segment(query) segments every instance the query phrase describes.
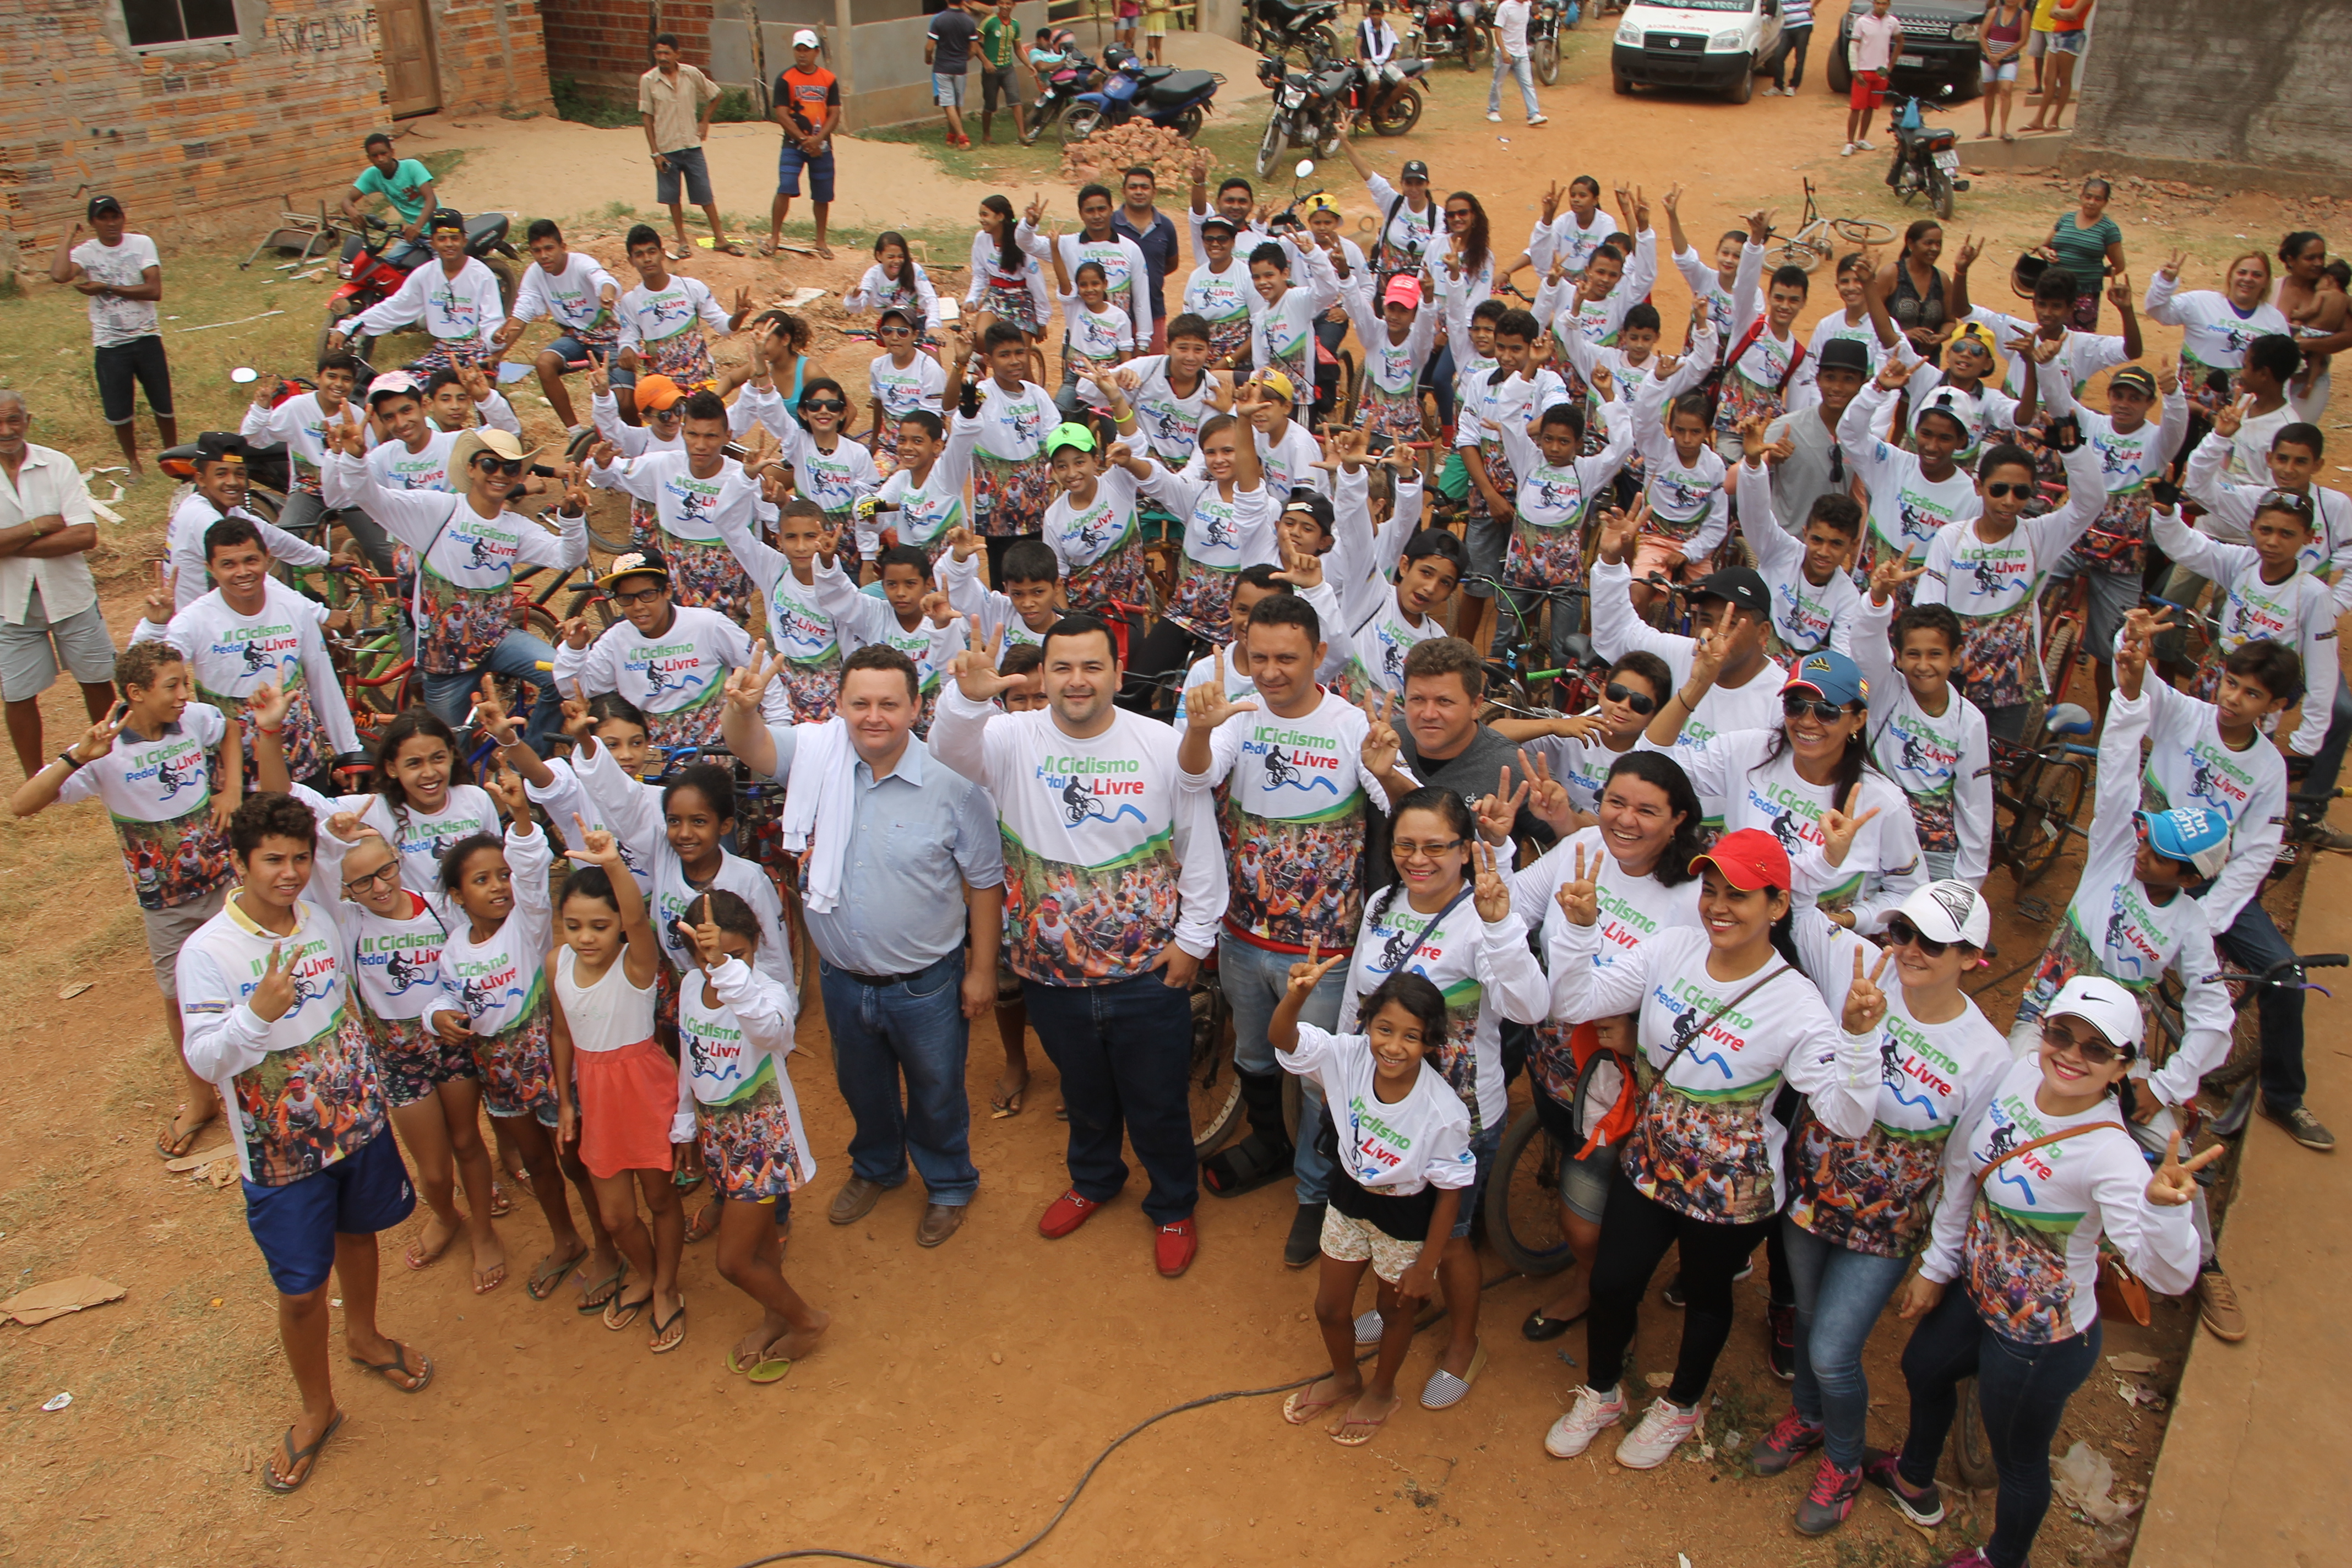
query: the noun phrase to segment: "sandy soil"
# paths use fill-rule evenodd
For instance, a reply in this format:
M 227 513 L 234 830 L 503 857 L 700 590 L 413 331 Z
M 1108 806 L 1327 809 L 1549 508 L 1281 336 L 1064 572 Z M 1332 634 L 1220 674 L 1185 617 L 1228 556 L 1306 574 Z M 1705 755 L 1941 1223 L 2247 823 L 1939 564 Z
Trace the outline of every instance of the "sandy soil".
M 0 1559 L 28 1563 L 724 1564 L 816 1544 L 929 1564 L 993 1558 L 1043 1524 L 1099 1448 L 1157 1410 L 1210 1394 L 1283 1384 L 1319 1366 L 1307 1279 L 1276 1262 L 1292 1208 L 1286 1187 L 1202 1205 L 1202 1259 L 1181 1282 L 1150 1273 L 1148 1232 L 1129 1198 L 1058 1245 L 1036 1237 L 1034 1220 L 1064 1184 L 1052 1070 L 1043 1062 L 1021 1118 L 985 1118 L 1000 1057 L 991 1026 L 975 1029 L 971 1082 L 982 1193 L 969 1226 L 937 1253 L 912 1246 L 919 1199 L 902 1190 L 854 1227 L 827 1226 L 822 1210 L 845 1172 L 846 1118 L 832 1086 L 821 1007 L 809 1000 L 793 1068 L 823 1171 L 803 1201 L 787 1272 L 836 1322 L 822 1349 L 772 1389 L 731 1379 L 720 1358 L 751 1316 L 699 1246 L 688 1254 L 688 1342 L 667 1359 L 519 1285 L 545 1240 L 528 1205 L 502 1225 L 518 1281 L 477 1300 L 456 1259 L 411 1276 L 397 1259 L 408 1234 L 385 1237 L 385 1328 L 435 1356 L 440 1375 L 422 1396 L 339 1376 L 350 1419 L 307 1491 L 282 1500 L 260 1490 L 254 1470 L 289 1414 L 270 1294 L 233 1194 L 163 1173 L 148 1148 L 173 1085 L 138 928 L 100 818 L 86 809 L 25 824 L 0 844 L 0 885 L 10 896 L 11 1008 L 0 1034 L 0 1275 L 18 1287 L 89 1270 L 129 1286 L 125 1301 L 0 1338 Z M 1538 1442 L 1581 1374 L 1582 1333 L 1531 1347 L 1516 1325 L 1549 1291 L 1487 1259 L 1487 1371 L 1467 1403 L 1443 1415 L 1408 1406 L 1370 1448 L 1351 1453 L 1281 1423 L 1272 1398 L 1233 1399 L 1156 1425 L 1112 1458 L 1034 1563 L 1355 1561 L 1731 1565 L 1930 1563 L 1971 1537 L 1948 1528 L 1931 1544 L 1868 1500 L 1836 1538 L 1803 1543 L 1786 1523 L 1804 1480 L 1756 1481 L 1735 1462 L 1690 1457 L 1638 1478 L 1598 1457 L 1557 1464 Z M 1611 98 L 1604 80 L 1548 91 L 1551 128 L 1488 127 L 1475 117 L 1485 79 L 1440 82 L 1438 109 L 1404 146 L 1367 145 L 1376 166 L 1427 156 L 1444 184 L 1487 191 L 1504 247 L 1518 239 L 1545 180 L 1585 170 L 1659 191 L 1677 176 L 1693 187 L 1685 218 L 1701 244 L 1755 200 L 1794 210 L 1803 174 L 1825 182 L 1830 208 L 1904 221 L 1864 170 L 1835 157 L 1839 110 L 1824 94 L 1747 106 Z M 594 215 L 612 198 L 644 201 L 642 168 L 610 190 L 578 173 L 643 157 L 638 133 L 542 123 L 462 127 L 469 158 L 451 199 Z M 842 225 L 960 221 L 982 188 L 946 179 L 915 148 L 860 144 Z M 2285 227 L 2268 198 L 2167 202 L 2154 195 L 2122 212 L 2139 271 L 2160 242 L 2142 218 L 2194 225 L 2202 255 Z M 1761 1431 L 1786 1399 L 1765 1372 L 1760 1274 L 1720 1372 L 1709 1433 Z M 2144 1484 L 2161 1417 L 2129 1414 L 2104 1373 L 2079 1396 L 2065 1432 L 2106 1447 L 2126 1483 Z M 2036 240 L 2063 199 L 2037 176 L 1988 179 L 1962 218 L 2014 247 Z M 721 286 L 844 285 L 848 250 L 833 268 L 698 258 L 694 270 Z M 756 126 L 714 135 L 722 190 L 763 190 L 772 139 Z M 1873 1343 L 1874 1442 L 1899 1436 L 1905 1405 L 1891 1320 Z M 2154 1331 L 2112 1329 L 2108 1352 L 2152 1351 L 2168 1391 L 2191 1316 L 2160 1303 Z M 2090 1563 L 2112 1544 L 2053 1514 L 2039 1560 Z M 1671 1365 L 1675 1315 L 1653 1301 L 1636 1357 L 1643 1373 Z M 2041 944 L 2000 877 L 2002 969 Z M 109 604 L 119 638 L 138 613 L 121 591 Z M 1670 320 L 1685 298 L 1670 270 L 1657 294 Z M 1425 1334 L 1404 1381 L 1416 1388 L 1433 1354 Z M 2033 892 L 2062 900 L 2071 867 Z M 871 352 L 836 340 L 838 369 Z M 61 1415 L 37 1409 L 60 1390 L 77 1396 Z M 1985 1000 L 2001 1018 L 2013 979 Z M 70 732 L 53 695 L 51 735 Z

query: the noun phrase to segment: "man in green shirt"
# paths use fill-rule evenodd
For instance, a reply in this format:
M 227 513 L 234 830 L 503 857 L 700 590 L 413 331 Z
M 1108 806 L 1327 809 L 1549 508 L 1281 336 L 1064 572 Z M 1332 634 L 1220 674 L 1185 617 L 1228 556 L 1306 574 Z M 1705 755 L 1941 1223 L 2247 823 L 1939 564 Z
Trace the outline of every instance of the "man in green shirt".
M 1013 15 L 1015 0 L 997 0 L 994 11 L 983 20 L 979 29 L 983 91 L 982 142 L 991 142 L 992 119 L 1001 91 L 1017 133 L 1023 103 L 1019 74 L 1024 63 L 1019 47 L 1023 28 Z
M 390 136 L 380 132 L 370 135 L 362 145 L 369 163 L 342 198 L 341 208 L 345 216 L 357 219 L 363 215 L 362 202 L 370 195 L 383 195 L 398 216 L 400 236 L 410 244 L 420 244 L 425 223 L 438 205 L 433 176 L 419 160 L 397 158 Z

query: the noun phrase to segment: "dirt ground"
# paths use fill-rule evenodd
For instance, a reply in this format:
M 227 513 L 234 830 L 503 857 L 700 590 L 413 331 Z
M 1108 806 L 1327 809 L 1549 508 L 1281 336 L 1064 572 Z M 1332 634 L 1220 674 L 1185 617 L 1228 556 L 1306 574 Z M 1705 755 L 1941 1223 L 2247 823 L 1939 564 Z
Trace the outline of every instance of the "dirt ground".
M 1099 1449 L 1157 1411 L 1214 1394 L 1282 1385 L 1318 1367 L 1309 1279 L 1278 1266 L 1292 1205 L 1285 1185 L 1201 1207 L 1201 1261 L 1172 1284 L 1150 1272 L 1148 1229 L 1127 1197 L 1068 1241 L 1041 1241 L 1034 1221 L 1064 1184 L 1053 1072 L 1044 1060 L 1020 1118 L 985 1116 L 1001 1055 L 991 1025 L 975 1026 L 970 1082 L 982 1193 L 965 1230 L 935 1253 L 912 1245 L 919 1199 L 902 1189 L 856 1226 L 831 1227 L 821 1212 L 845 1172 L 846 1116 L 832 1086 L 821 1005 L 808 998 L 793 1067 L 822 1171 L 803 1198 L 786 1271 L 835 1321 L 825 1345 L 773 1388 L 753 1388 L 721 1365 L 751 1309 L 717 1278 L 708 1243 L 688 1253 L 688 1342 L 667 1359 L 520 1285 L 546 1240 L 529 1204 L 502 1224 L 516 1280 L 475 1299 L 455 1258 L 412 1276 L 398 1260 L 410 1231 L 384 1237 L 384 1329 L 435 1357 L 437 1381 L 420 1396 L 339 1375 L 349 1420 L 302 1494 L 269 1497 L 255 1471 L 290 1413 L 269 1290 L 232 1193 L 163 1172 L 149 1148 L 174 1084 L 135 916 L 100 816 L 85 807 L 19 825 L 0 844 L 14 1004 L 0 1028 L 0 1272 L 11 1289 L 87 1271 L 127 1286 L 124 1300 L 31 1329 L 0 1329 L 0 1560 L 48 1564 L 729 1564 L 819 1545 L 927 1565 L 995 1559 L 1045 1524 Z M 1582 1332 L 1534 1347 L 1515 1331 L 1550 1288 L 1512 1276 L 1490 1254 L 1483 1320 L 1492 1363 L 1465 1404 L 1442 1415 L 1409 1405 L 1373 1446 L 1351 1453 L 1280 1422 L 1273 1398 L 1235 1398 L 1168 1418 L 1118 1449 L 1030 1563 L 1348 1561 L 1740 1567 L 1929 1563 L 1974 1537 L 1971 1512 L 1930 1542 L 1869 1499 L 1836 1536 L 1808 1543 L 1787 1525 L 1805 1478 L 1758 1481 L 1730 1451 L 1635 1477 L 1596 1455 L 1559 1464 L 1538 1443 L 1581 1375 Z M 1906 221 L 1876 182 L 1883 161 L 1836 157 L 1843 108 L 1822 91 L 1736 108 L 1688 99 L 1611 97 L 1585 36 L 1538 131 L 1480 121 L 1484 79 L 1442 71 L 1423 128 L 1400 144 L 1365 143 L 1375 167 L 1425 156 L 1444 188 L 1486 192 L 1503 249 L 1520 240 L 1546 181 L 1585 171 L 1659 192 L 1683 180 L 1686 226 L 1704 249 L 1740 206 L 1777 203 L 1788 229 L 1811 175 L 1828 211 Z M 2124 187 L 2116 205 L 2137 279 L 2175 243 L 2205 263 L 2316 221 L 2270 198 Z M 580 175 L 579 136 L 635 134 L 499 125 L 499 156 L 471 155 L 456 190 L 584 216 L 644 195 Z M 885 171 L 887 205 L 865 221 L 960 230 L 984 184 L 943 176 L 940 155 L 884 143 L 850 188 Z M 1786 1401 L 1766 1371 L 1760 1270 L 1719 1373 L 1709 1437 L 1754 1439 Z M 2064 1435 L 2105 1448 L 2126 1489 L 2145 1488 L 2162 1415 L 2127 1406 L 2104 1368 L 2078 1396 Z M 2021 173 L 1981 178 L 1955 221 L 2012 252 L 2041 238 L 2071 184 Z M 845 288 L 864 264 L 864 230 L 831 265 L 698 258 L 694 272 L 719 286 Z M 2194 1317 L 2160 1302 L 2153 1331 L 2110 1325 L 2106 1352 L 2155 1354 L 2157 1393 L 2169 1394 Z M 1901 1436 L 1900 1328 L 1889 1319 L 1873 1343 L 1874 1442 Z M 2119 1562 L 2116 1539 L 2053 1511 L 2038 1562 Z M 2042 939 L 1998 873 L 2000 972 L 2030 956 Z M 1635 1361 L 1643 1374 L 1671 1365 L 1676 1314 L 1652 1301 Z M 108 607 L 120 639 L 136 618 L 131 536 Z M 872 351 L 840 338 L 827 301 L 820 348 L 838 374 Z M 56 693 L 47 706 L 53 747 L 79 726 Z M 1687 300 L 1669 268 L 1656 296 L 1670 321 Z M 2060 903 L 2073 881 L 2065 865 L 2033 893 Z M 1433 1352 L 1425 1333 L 1403 1382 L 1417 1388 Z M 2013 977 L 1983 998 L 2004 1024 Z M 152 531 L 156 494 L 125 512 Z M 585 243 L 615 259 L 618 226 Z M 552 424 L 535 396 L 521 399 L 535 429 Z M 1369 215 L 1352 179 L 1333 188 Z

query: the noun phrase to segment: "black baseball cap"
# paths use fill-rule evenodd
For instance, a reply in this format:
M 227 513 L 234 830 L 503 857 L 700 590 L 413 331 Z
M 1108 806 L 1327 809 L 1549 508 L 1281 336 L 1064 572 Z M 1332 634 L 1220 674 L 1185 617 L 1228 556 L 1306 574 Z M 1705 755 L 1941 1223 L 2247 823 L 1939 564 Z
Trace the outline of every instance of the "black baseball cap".
M 86 221 L 93 221 L 103 213 L 110 212 L 121 216 L 123 209 L 118 198 L 110 195 L 101 194 L 92 196 L 87 205 Z
M 1402 165 L 1400 175 L 1401 182 L 1417 179 L 1427 182 L 1431 176 L 1426 162 L 1416 159 L 1408 161 Z
M 1849 338 L 1837 338 L 1823 345 L 1817 364 L 1817 374 L 1823 370 L 1850 371 L 1868 377 L 1872 373 L 1866 350 L 1859 340 Z
M 1232 222 L 1221 216 L 1212 216 L 1203 220 L 1200 226 L 1200 232 L 1205 237 L 1213 231 L 1221 231 L 1226 237 L 1232 237 L 1238 232 Z
M 1769 616 L 1772 607 L 1772 601 L 1763 579 L 1754 569 L 1734 567 L 1717 571 L 1700 580 L 1690 591 L 1693 600 L 1714 599 L 1727 601 L 1738 606 Z
M 426 222 L 427 233 L 446 230 L 454 230 L 462 234 L 465 229 L 465 219 L 462 214 L 455 209 L 447 207 L 436 207 Z
M 197 461 L 201 463 L 230 461 L 241 464 L 249 457 L 251 448 L 241 434 L 230 432 L 205 431 L 197 437 Z

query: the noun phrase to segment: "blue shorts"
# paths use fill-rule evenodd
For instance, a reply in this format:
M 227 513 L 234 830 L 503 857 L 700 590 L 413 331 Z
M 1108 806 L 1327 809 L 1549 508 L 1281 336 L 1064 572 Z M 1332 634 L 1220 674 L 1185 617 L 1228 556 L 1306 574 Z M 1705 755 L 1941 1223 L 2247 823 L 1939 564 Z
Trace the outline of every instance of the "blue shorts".
M 663 205 L 677 205 L 680 200 L 680 183 L 683 178 L 687 201 L 698 205 L 711 205 L 714 201 L 703 148 L 698 146 L 662 153 L 666 166 L 656 171 L 656 200 Z
M 389 1128 L 351 1155 L 306 1178 L 278 1187 L 244 1182 L 248 1227 L 262 1253 L 275 1287 L 283 1295 L 307 1294 L 326 1283 L 333 1268 L 338 1235 L 373 1235 L 404 1222 L 415 1210 L 416 1194 Z
M 778 195 L 791 196 L 802 195 L 800 175 L 804 166 L 810 176 L 810 197 L 818 203 L 830 203 L 835 197 L 835 153 L 830 147 L 822 154 L 811 159 L 797 146 L 786 141 L 780 150 Z

